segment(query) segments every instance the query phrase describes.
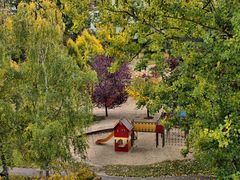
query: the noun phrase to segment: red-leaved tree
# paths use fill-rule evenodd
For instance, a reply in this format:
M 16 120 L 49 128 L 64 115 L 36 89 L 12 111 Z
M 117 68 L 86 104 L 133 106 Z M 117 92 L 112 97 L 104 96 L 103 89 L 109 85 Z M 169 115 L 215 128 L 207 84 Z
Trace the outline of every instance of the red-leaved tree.
M 93 69 L 97 72 L 99 82 L 96 86 L 92 95 L 92 99 L 95 104 L 99 107 L 105 107 L 105 112 L 107 117 L 108 115 L 108 108 L 112 109 L 120 105 L 126 101 L 128 96 L 126 91 L 125 88 L 130 82 L 131 75 L 130 74 L 129 68 L 127 63 L 123 63 L 115 73 L 110 73 L 108 69 L 114 61 L 114 59 L 103 55 L 95 57 L 95 58 L 92 65 Z

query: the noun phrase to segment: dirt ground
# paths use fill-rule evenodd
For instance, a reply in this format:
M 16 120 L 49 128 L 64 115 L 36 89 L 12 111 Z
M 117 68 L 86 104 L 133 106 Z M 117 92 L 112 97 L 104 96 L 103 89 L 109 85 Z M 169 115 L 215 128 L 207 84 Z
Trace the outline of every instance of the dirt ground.
M 148 133 L 138 132 L 138 138 L 135 142 L 134 146 L 129 153 L 119 152 L 114 152 L 113 139 L 109 141 L 104 145 L 96 145 L 95 142 L 98 139 L 106 137 L 109 133 L 100 134 L 88 136 L 89 147 L 87 151 L 87 162 L 92 165 L 98 165 L 121 164 L 134 165 L 149 164 L 169 160 L 183 159 L 182 154 L 181 156 L 180 151 L 184 146 L 177 144 L 166 144 L 166 146 L 162 148 L 161 145 L 161 138 L 159 138 L 159 146 L 157 149 L 155 139 L 156 138 L 155 133 Z M 133 99 L 129 98 L 129 100 L 120 107 L 114 109 L 109 111 L 109 117 L 104 120 L 97 122 L 87 129 L 87 131 L 99 130 L 100 129 L 112 127 L 117 123 L 120 118 L 126 118 L 130 120 L 151 121 L 156 121 L 160 114 L 156 114 L 152 120 L 147 120 L 143 118 L 146 117 L 146 109 L 137 109 L 135 103 Z M 104 116 L 104 109 L 94 108 L 94 114 L 98 116 Z

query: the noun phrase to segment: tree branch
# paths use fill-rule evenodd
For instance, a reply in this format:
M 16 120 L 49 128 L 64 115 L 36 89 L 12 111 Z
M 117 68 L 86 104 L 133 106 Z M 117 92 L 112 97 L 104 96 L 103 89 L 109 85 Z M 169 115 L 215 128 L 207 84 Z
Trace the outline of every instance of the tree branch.
M 203 39 L 201 38 L 196 38 L 187 36 L 181 37 L 177 36 L 173 36 L 169 38 L 167 39 L 169 39 L 181 41 L 186 41 L 199 42 L 203 42 Z
M 225 30 L 224 29 L 220 29 L 216 27 L 209 26 L 205 24 L 204 24 L 201 22 L 197 22 L 191 19 L 189 19 L 181 17 L 179 18 L 180 17 L 175 17 L 166 15 L 163 17 L 167 18 L 176 19 L 178 20 L 190 22 L 194 24 L 199 25 L 205 28 L 218 31 L 224 33 L 229 37 L 232 37 L 233 35 Z
M 137 21 L 139 21 L 146 25 L 150 27 L 157 32 L 163 35 L 165 35 L 164 30 L 174 29 L 181 30 L 179 27 L 171 27 L 159 29 L 154 26 L 150 23 L 145 20 L 146 19 L 142 20 L 137 16 L 136 15 L 129 12 L 125 10 L 115 10 L 107 8 L 106 10 L 107 10 L 114 13 L 121 13 L 126 14 L 133 18 Z M 184 41 L 201 42 L 203 42 L 203 39 L 201 38 L 193 38 L 188 36 L 182 37 L 173 36 L 167 39 L 170 39 Z M 210 28 L 216 30 L 220 30 L 206 25 L 200 24 L 203 26 L 207 28 Z M 196 22 L 192 20 L 188 20 L 188 19 L 186 20 L 196 24 L 198 22 Z M 175 20 L 175 17 L 168 16 L 164 16 L 164 17 L 169 18 L 174 18 Z M 182 19 L 177 18 L 180 20 Z
M 202 9 L 204 9 L 211 4 L 212 1 L 211 0 L 207 0 L 209 1 L 204 5 Z
M 167 15 L 163 16 L 166 18 L 177 19 L 178 20 L 190 22 L 195 24 L 198 25 L 202 26 L 202 27 L 214 30 L 221 30 L 215 27 L 213 27 L 203 24 L 204 23 L 194 21 L 194 20 L 181 17 L 179 18 L 180 17 L 175 17 Z

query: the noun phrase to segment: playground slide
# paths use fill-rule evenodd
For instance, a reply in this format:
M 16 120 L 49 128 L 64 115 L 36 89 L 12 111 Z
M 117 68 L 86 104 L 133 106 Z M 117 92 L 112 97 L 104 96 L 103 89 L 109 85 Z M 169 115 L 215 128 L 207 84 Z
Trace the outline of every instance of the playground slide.
M 102 139 L 97 140 L 95 143 L 98 145 L 100 145 L 106 142 L 111 139 L 114 135 L 114 132 L 111 133 L 111 134 L 106 137 Z

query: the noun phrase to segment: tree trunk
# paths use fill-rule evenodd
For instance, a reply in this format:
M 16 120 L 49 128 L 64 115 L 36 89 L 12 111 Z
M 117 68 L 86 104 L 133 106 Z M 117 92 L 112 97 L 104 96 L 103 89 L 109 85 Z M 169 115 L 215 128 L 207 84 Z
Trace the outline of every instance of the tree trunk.
M 49 165 L 48 164 L 50 163 L 46 163 L 45 169 L 46 173 L 45 176 L 46 174 L 45 179 L 47 180 L 50 175 L 49 169 Z
M 147 117 L 144 117 L 144 119 L 152 119 L 154 117 L 150 116 L 150 112 L 148 108 L 147 109 Z
M 2 166 L 3 170 L 2 173 L 4 176 L 4 180 L 9 180 L 8 169 L 6 161 L 4 154 L 1 155 Z
M 50 175 L 48 168 L 46 171 L 46 178 L 47 180 Z
M 105 106 L 105 116 L 108 117 L 108 111 L 106 103 Z
M 189 127 L 188 129 L 184 131 L 184 138 L 188 138 L 187 137 L 189 133 Z
M 147 116 L 148 120 L 150 117 L 150 113 L 148 109 L 147 110 Z

